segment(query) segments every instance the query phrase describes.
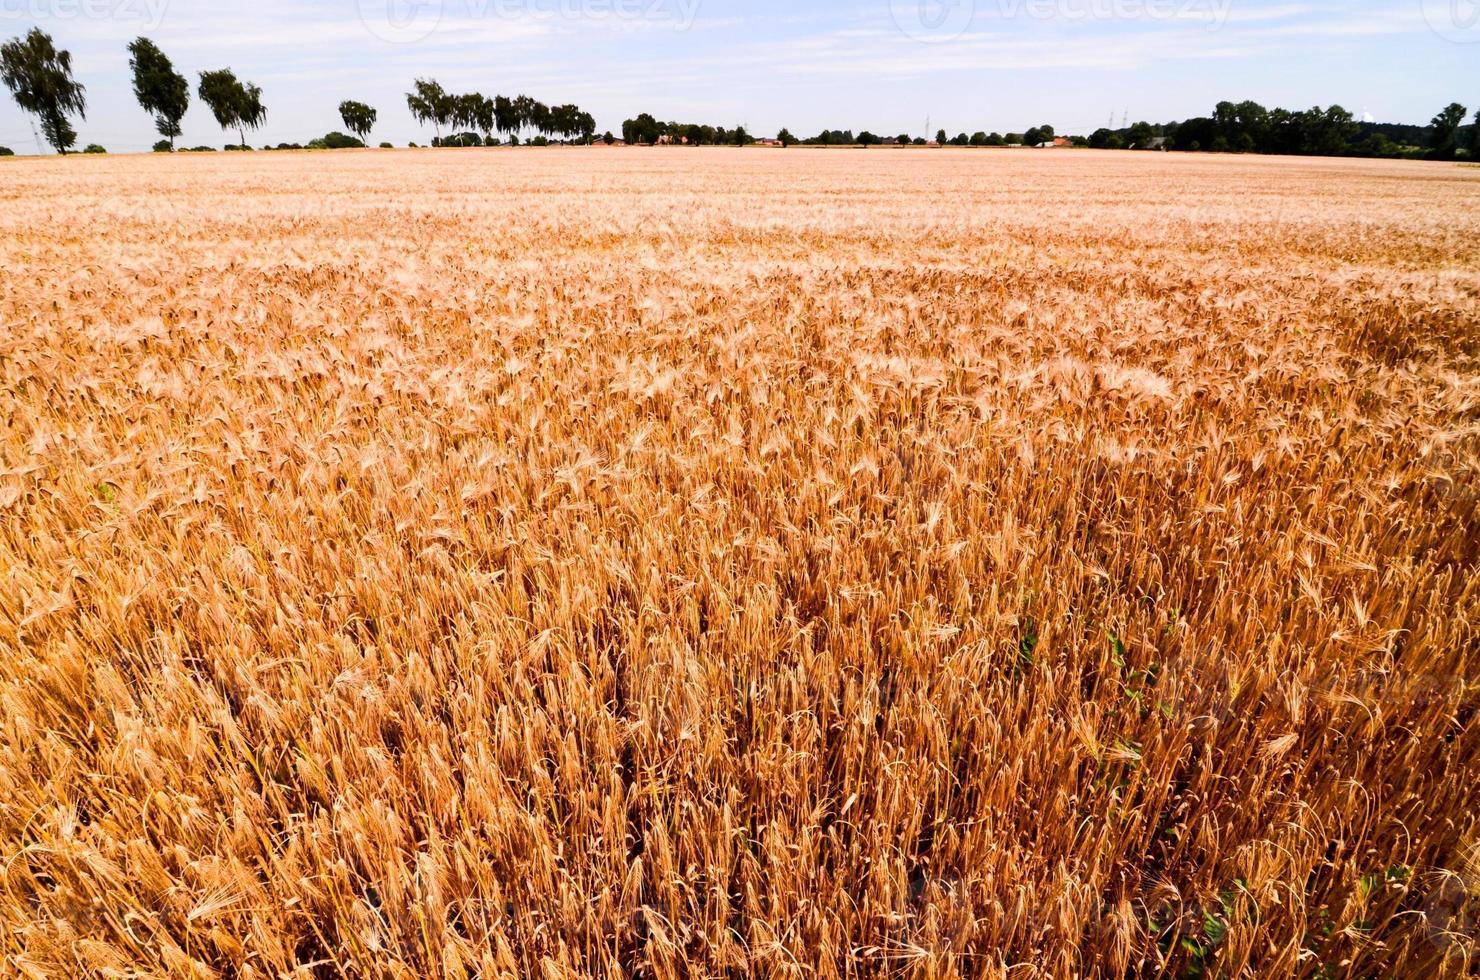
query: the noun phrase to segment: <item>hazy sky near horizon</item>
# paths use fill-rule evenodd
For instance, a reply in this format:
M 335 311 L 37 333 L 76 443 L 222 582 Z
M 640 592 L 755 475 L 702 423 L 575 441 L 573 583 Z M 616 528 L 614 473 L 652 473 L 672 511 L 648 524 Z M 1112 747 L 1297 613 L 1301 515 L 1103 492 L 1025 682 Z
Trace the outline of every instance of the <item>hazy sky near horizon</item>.
M 0 0 L 0 37 L 10 38 L 38 25 L 73 53 L 75 75 L 87 86 L 88 118 L 78 126 L 81 144 L 96 141 L 115 151 L 146 149 L 158 136 L 132 96 L 126 43 L 139 34 L 155 39 L 194 86 L 198 71 L 226 66 L 261 85 L 269 119 L 250 142 L 302 141 L 341 127 L 336 105 L 350 97 L 380 109 L 373 140 L 424 142 L 431 134 L 408 115 L 404 95 L 415 76 L 436 77 L 448 90 L 532 95 L 549 103 L 575 102 L 595 115 L 600 130 L 618 130 L 622 120 L 647 110 L 662 119 L 748 126 L 754 134 L 770 135 L 783 125 L 804 136 L 826 127 L 919 135 L 932 131 L 1020 131 L 1039 122 L 1084 134 L 1115 119 L 1163 121 L 1207 114 L 1218 99 L 1248 99 L 1293 108 L 1336 103 L 1381 121 L 1424 123 L 1451 100 L 1480 108 L 1480 0 L 1380 0 L 1368 3 L 1277 0 L 560 0 Z M 35 153 L 30 120 L 0 91 L 0 144 Z M 194 97 L 185 124 L 185 145 L 226 141 L 208 111 Z

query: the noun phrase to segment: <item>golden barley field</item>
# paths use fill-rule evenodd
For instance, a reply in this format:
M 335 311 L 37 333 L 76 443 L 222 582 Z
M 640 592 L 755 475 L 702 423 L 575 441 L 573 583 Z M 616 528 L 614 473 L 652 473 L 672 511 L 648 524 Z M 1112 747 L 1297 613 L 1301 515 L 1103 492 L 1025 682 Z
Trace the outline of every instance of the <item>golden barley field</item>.
M 1460 977 L 1480 966 L 1480 171 L 1450 165 L 1054 151 L 671 150 L 412 151 L 14 160 L 0 164 L 0 974 L 35 977 L 644 977 Z

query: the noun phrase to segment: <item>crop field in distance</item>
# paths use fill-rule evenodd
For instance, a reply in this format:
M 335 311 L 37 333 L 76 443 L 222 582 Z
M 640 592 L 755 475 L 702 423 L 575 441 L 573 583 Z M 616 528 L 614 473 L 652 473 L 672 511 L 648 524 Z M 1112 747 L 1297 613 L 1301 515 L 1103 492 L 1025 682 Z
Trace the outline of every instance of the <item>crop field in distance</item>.
M 1480 170 L 1447 164 L 1052 151 L 685 150 L 674 148 L 59 158 L 0 162 L 0 974 L 34 977 L 1458 977 L 1480 967 Z

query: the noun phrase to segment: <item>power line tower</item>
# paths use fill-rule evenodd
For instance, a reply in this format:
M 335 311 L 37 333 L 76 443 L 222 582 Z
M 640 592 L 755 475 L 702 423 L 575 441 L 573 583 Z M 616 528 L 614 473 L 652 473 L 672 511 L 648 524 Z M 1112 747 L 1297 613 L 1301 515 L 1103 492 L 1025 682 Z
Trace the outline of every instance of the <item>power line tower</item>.
M 30 121 L 30 125 L 33 132 L 33 137 L 35 141 L 38 155 L 43 155 L 44 151 L 42 145 L 41 137 L 34 121 Z

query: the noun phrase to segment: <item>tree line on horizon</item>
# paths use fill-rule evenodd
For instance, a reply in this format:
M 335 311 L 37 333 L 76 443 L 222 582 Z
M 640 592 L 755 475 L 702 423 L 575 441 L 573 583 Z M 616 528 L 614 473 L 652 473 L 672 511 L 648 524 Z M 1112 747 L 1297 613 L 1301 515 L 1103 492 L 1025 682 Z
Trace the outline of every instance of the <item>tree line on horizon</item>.
M 469 145 L 465 140 L 459 141 L 464 134 L 482 134 L 482 145 L 490 145 L 494 130 L 517 143 L 519 133 L 532 129 L 545 139 L 551 136 L 590 141 L 595 135 L 595 117 L 572 104 L 551 106 L 523 94 L 511 98 L 500 95 L 489 98 L 479 93 L 449 94 L 436 80 L 418 78 L 406 97 L 408 108 L 415 119 L 422 124 L 432 123 L 438 132 L 433 145 Z M 440 133 L 444 126 L 465 131 L 452 137 L 454 142 L 446 143 Z
M 1340 105 L 1292 111 L 1281 108 L 1267 108 L 1254 101 L 1221 101 L 1210 116 L 1157 125 L 1143 121 L 1122 129 L 1099 128 L 1088 139 L 1089 147 L 1145 149 L 1157 143 L 1173 150 L 1292 155 L 1352 156 L 1391 158 L 1421 156 L 1437 159 L 1455 159 L 1465 150 L 1471 159 L 1480 159 L 1480 109 L 1475 114 L 1473 125 L 1464 126 L 1469 109 L 1457 102 L 1446 106 L 1425 126 L 1360 121 Z
M 659 121 L 648 112 L 623 122 L 622 138 L 626 143 L 639 145 L 678 144 L 694 146 L 717 145 L 748 145 L 758 142 L 743 126 L 730 129 L 720 126 Z M 903 133 L 896 136 L 881 136 L 866 130 L 856 133 L 852 130 L 824 130 L 812 137 L 798 138 L 787 128 L 782 128 L 772 142 L 782 145 L 827 146 L 928 145 L 926 138 Z M 1035 145 L 1055 139 L 1055 127 L 1046 124 L 1020 133 L 999 134 L 979 132 L 970 136 L 964 133 L 951 138 L 941 129 L 936 135 L 936 142 L 942 146 L 1000 146 Z
M 1424 155 L 1435 159 L 1480 158 L 1480 109 L 1467 127 L 1468 108 L 1456 102 L 1444 107 L 1425 127 L 1361 122 L 1339 105 L 1302 110 L 1268 109 L 1256 102 L 1223 102 L 1209 116 L 1156 125 L 1143 121 L 1120 129 L 1100 128 L 1087 137 L 1070 137 L 1072 144 L 1107 149 L 1118 148 L 1277 154 L 1392 157 Z M 407 107 L 417 122 L 435 127 L 433 146 L 495 145 L 495 131 L 517 146 L 521 133 L 537 132 L 536 145 L 553 137 L 587 143 L 597 140 L 594 116 L 574 105 L 551 106 L 523 94 L 513 97 L 448 92 L 435 79 L 417 78 L 406 96 Z M 73 77 L 71 52 L 57 47 L 48 33 L 35 28 L 0 45 L 0 79 L 23 110 L 37 117 L 46 140 L 63 156 L 76 145 L 78 136 L 71 117 L 86 118 L 86 88 Z M 128 45 L 134 95 L 163 138 L 153 146 L 156 151 L 173 151 L 190 101 L 191 85 L 153 41 L 140 36 Z M 258 130 L 268 117 L 260 87 L 223 68 L 199 72 L 195 93 L 225 133 L 235 129 L 241 144 L 227 149 L 246 149 L 246 132 Z M 745 128 L 659 121 L 647 112 L 622 123 L 622 140 L 629 144 L 748 145 L 757 141 Z M 354 137 L 335 132 L 308 143 L 310 148 L 364 146 L 378 118 L 375 107 L 348 99 L 338 106 L 341 120 Z M 1056 139 L 1054 126 L 1042 125 L 1017 133 L 936 134 L 935 143 L 944 146 L 1036 146 Z M 925 137 L 880 137 L 868 131 L 828 130 L 800 141 L 783 127 L 775 140 L 782 145 L 925 145 Z M 600 138 L 609 145 L 617 140 L 609 131 Z M 84 152 L 106 152 L 90 144 Z M 279 148 L 301 148 L 296 144 L 279 144 Z

